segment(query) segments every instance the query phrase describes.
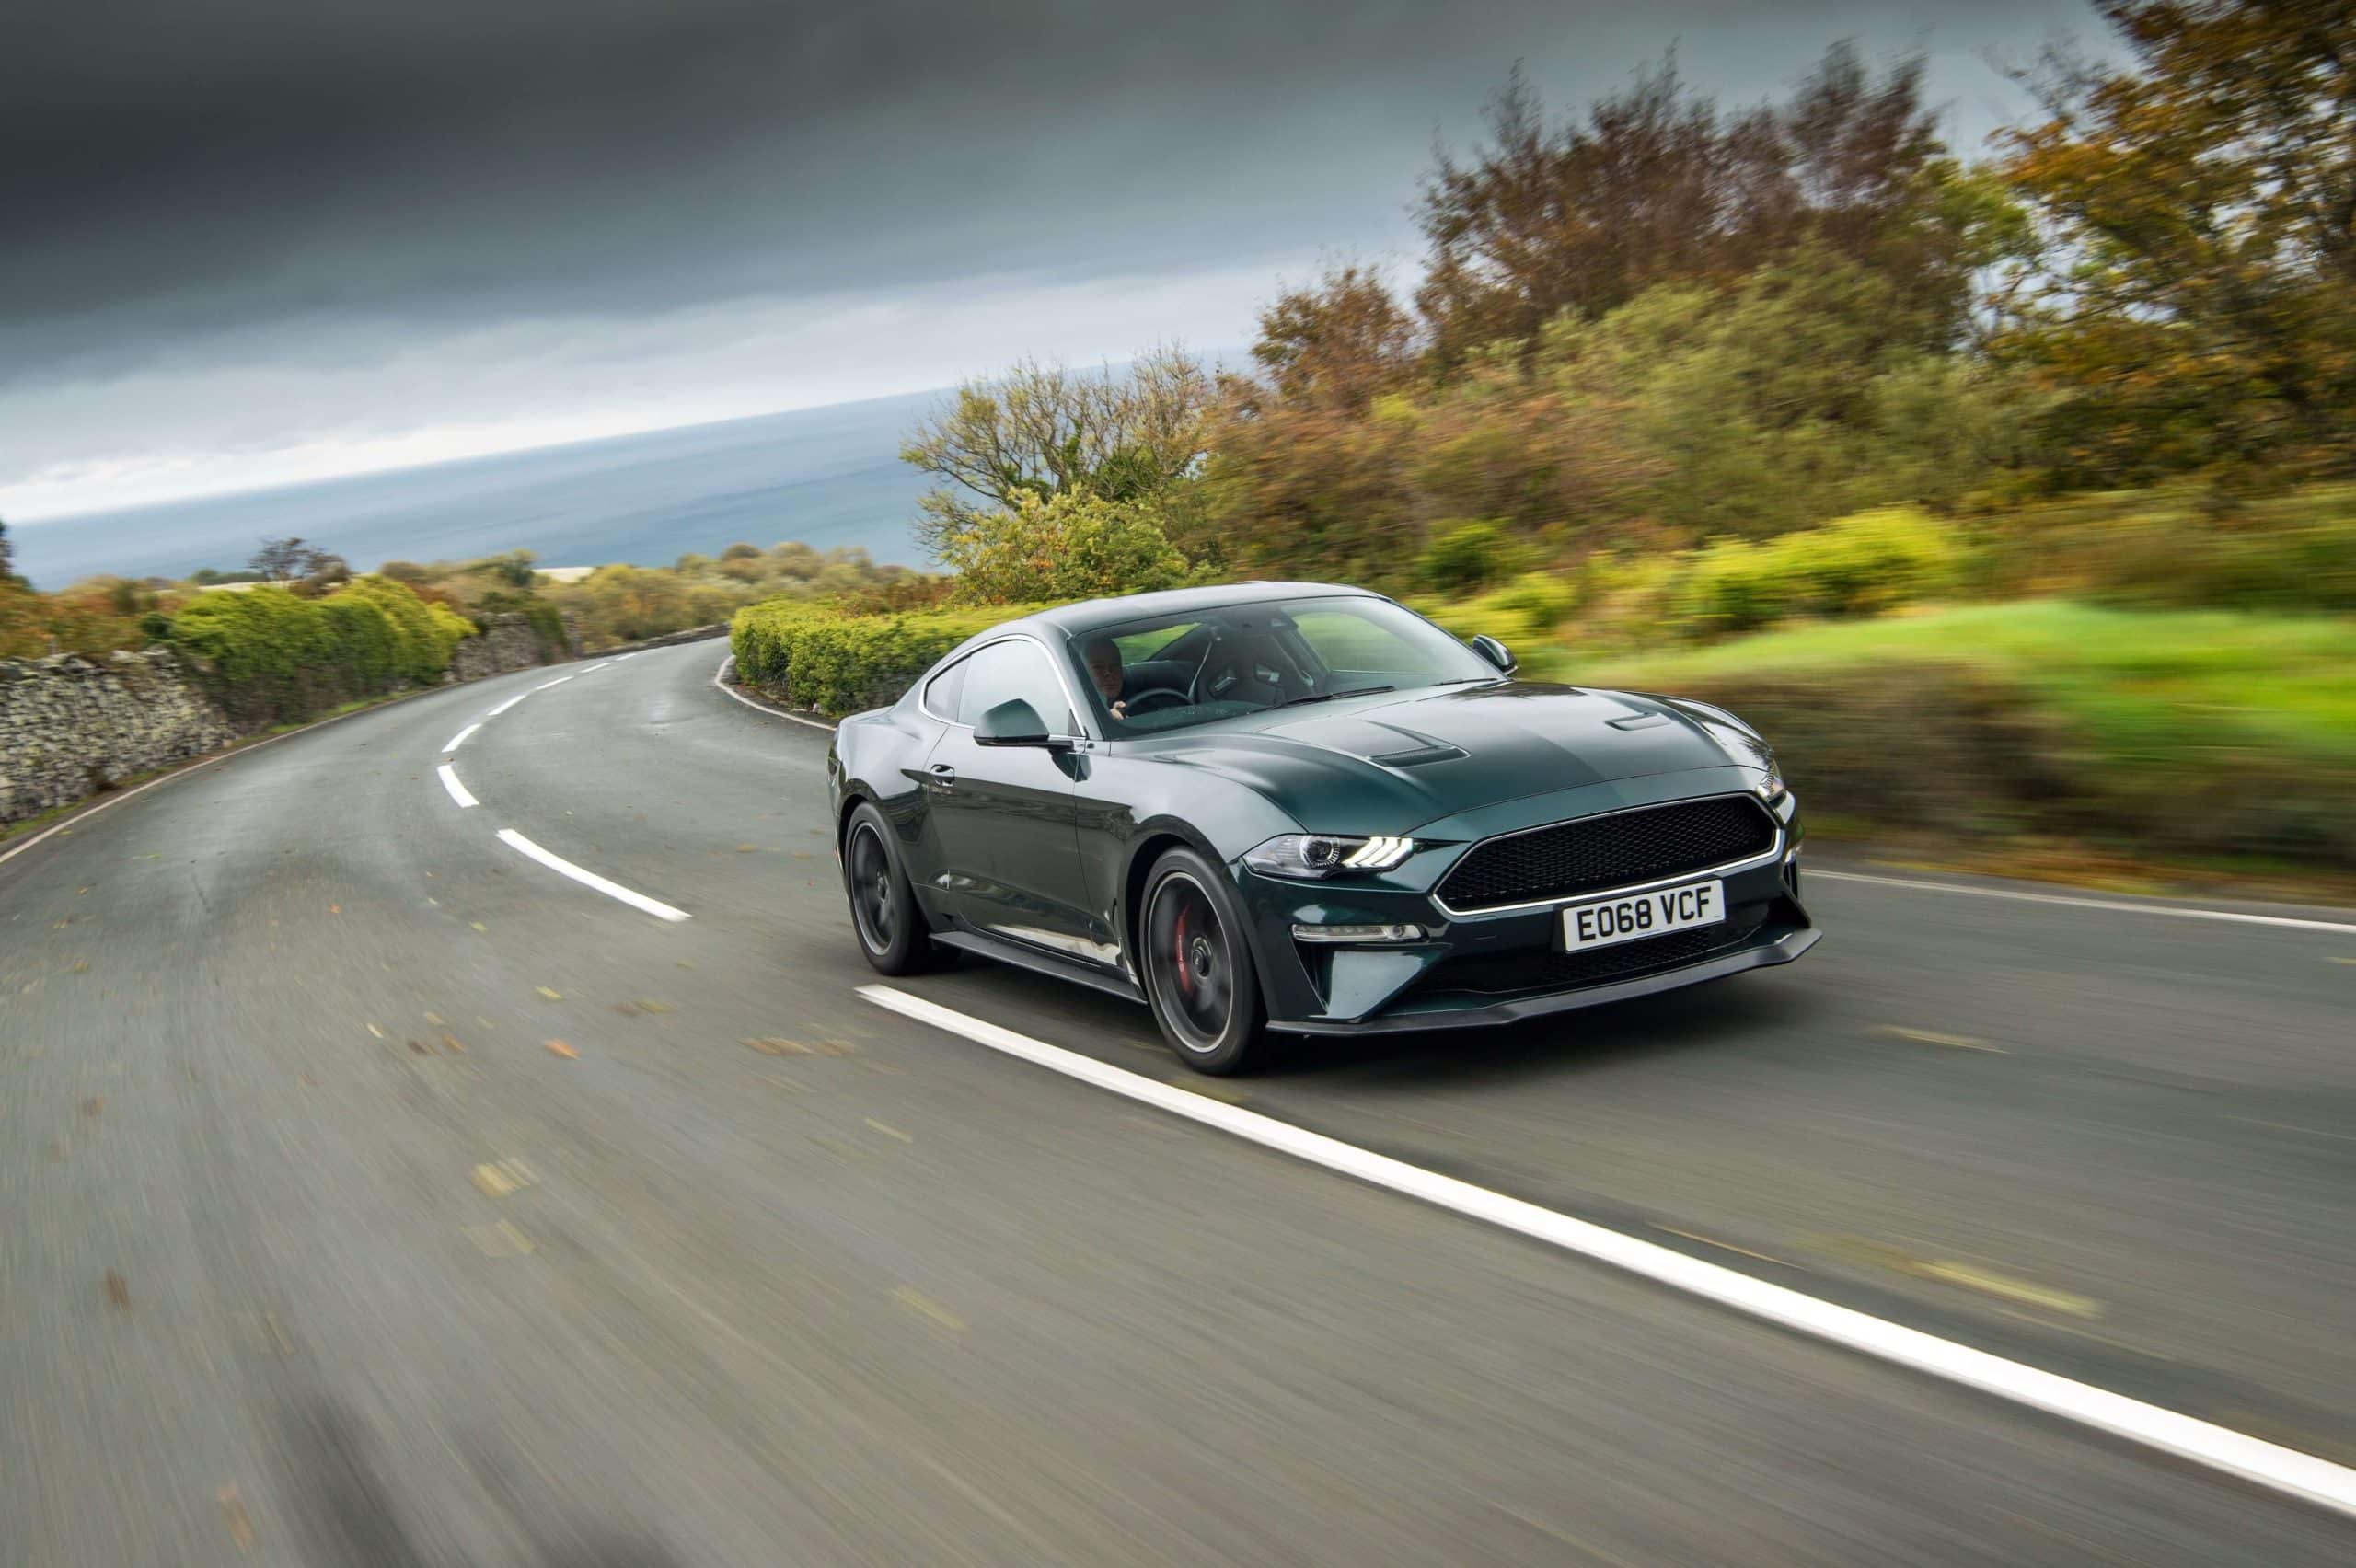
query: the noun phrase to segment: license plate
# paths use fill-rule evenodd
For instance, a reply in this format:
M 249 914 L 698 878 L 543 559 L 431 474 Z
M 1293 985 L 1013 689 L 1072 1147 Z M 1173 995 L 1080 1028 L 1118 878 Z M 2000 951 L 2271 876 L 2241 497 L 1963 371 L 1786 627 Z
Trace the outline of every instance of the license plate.
M 1579 951 L 1722 923 L 1726 917 L 1722 882 L 1712 880 L 1564 907 L 1561 913 L 1564 951 Z

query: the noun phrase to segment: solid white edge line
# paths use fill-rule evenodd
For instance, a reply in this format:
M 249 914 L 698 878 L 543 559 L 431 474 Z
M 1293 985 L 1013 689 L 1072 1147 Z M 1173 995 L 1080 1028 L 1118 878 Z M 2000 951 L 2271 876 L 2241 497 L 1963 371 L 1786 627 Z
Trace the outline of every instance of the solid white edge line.
M 460 808 L 471 808 L 479 804 L 478 800 L 469 792 L 459 779 L 451 765 L 445 763 L 438 767 L 437 772 L 442 783 L 451 797 Z
M 688 913 L 633 891 L 556 856 L 512 828 L 501 828 L 496 836 L 517 851 L 562 875 L 659 918 L 675 922 L 690 919 Z
M 2331 921 L 2027 892 L 1804 867 L 1803 877 L 2084 908 L 2280 928 L 2356 934 L 2356 923 Z
M 481 727 L 481 721 L 468 725 L 442 747 L 445 755 L 453 754 L 460 748 L 464 742 L 479 731 Z
M 733 651 L 716 668 L 712 684 L 725 695 L 757 711 L 832 733 L 836 727 L 823 721 L 789 712 L 756 700 L 734 689 L 722 677 L 733 661 Z
M 2339 1513 L 2356 1517 L 2356 1470 L 1912 1330 L 1514 1198 L 1122 1069 L 884 986 L 865 985 L 858 993 L 876 1005 L 1097 1087 L 1307 1161 L 1548 1243 L 1753 1317 L 2131 1441 Z

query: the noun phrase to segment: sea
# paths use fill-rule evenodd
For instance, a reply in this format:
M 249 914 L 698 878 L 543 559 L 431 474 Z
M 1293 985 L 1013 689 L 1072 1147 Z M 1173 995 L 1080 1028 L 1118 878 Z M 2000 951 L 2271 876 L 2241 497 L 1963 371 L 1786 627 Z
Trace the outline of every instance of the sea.
M 941 398 L 926 392 L 540 448 L 298 485 L 8 525 L 17 571 L 50 590 L 93 574 L 181 578 L 202 568 L 239 569 L 263 537 L 298 536 L 366 571 L 388 560 L 464 559 L 525 548 L 550 568 L 615 562 L 665 566 L 686 552 L 713 555 L 733 542 L 864 548 L 876 561 L 926 565 L 909 529 L 928 478 L 896 459 L 908 429 Z

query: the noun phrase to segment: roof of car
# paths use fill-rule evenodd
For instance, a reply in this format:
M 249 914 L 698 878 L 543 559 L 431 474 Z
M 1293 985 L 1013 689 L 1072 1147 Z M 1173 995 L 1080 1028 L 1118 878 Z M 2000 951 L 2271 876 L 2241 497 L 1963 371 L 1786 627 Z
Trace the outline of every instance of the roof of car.
M 1227 605 L 1282 599 L 1324 596 L 1375 596 L 1366 590 L 1343 585 L 1294 582 L 1250 582 L 1099 599 L 1058 606 L 1037 613 L 1022 624 L 1052 628 L 1068 637 L 1135 620 L 1201 612 Z

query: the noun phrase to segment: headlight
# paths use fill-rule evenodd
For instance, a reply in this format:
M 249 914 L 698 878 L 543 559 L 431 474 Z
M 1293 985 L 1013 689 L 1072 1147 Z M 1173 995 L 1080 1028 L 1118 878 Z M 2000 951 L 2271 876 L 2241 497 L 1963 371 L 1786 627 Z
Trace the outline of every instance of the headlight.
M 1321 835 L 1296 834 L 1276 836 L 1243 855 L 1244 865 L 1264 874 L 1292 878 L 1321 879 L 1343 870 L 1386 870 L 1400 865 L 1415 848 L 1412 838 L 1380 836 L 1367 837 Z
M 1752 787 L 1762 801 L 1772 804 L 1787 792 L 1787 786 L 1780 772 L 1780 767 L 1771 754 L 1764 758 L 1765 777 Z

